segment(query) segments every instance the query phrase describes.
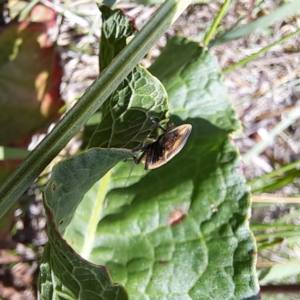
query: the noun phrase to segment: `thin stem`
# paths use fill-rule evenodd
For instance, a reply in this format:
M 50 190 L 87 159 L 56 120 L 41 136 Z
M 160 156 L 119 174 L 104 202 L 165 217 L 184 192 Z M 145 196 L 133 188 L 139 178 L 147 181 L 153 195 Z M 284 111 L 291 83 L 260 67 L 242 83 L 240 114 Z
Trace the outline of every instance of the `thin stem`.
M 299 231 L 286 231 L 282 232 L 270 233 L 261 234 L 257 234 L 256 233 L 255 238 L 257 242 L 266 239 L 280 237 L 285 238 L 283 237 L 288 237 L 299 236 Z
M 238 62 L 234 64 L 233 64 L 227 68 L 223 69 L 223 74 L 225 74 L 237 68 L 246 64 L 257 57 L 271 49 L 271 48 L 284 42 L 290 38 L 300 33 L 300 28 L 294 32 L 269 45 L 265 47 L 259 51 Z
M 213 35 L 215 34 L 217 27 L 225 14 L 227 11 L 229 5 L 231 1 L 232 0 L 225 0 L 224 4 L 223 4 L 218 13 L 218 14 L 214 20 L 214 21 L 211 27 L 207 33 L 206 34 L 203 42 L 206 47 L 209 43 Z
M 284 233 L 284 230 L 287 230 L 300 231 L 300 226 L 297 226 L 293 224 L 275 224 L 277 225 L 271 224 L 251 224 L 251 229 L 252 231 L 271 230 Z M 272 233 L 269 234 L 272 235 Z
M 282 174 L 297 167 L 299 164 L 300 166 L 300 160 L 297 161 L 292 163 L 288 165 L 282 167 L 275 170 L 270 173 L 268 173 L 257 178 L 251 180 L 246 183 L 249 185 L 253 185 L 257 182 L 259 181 L 263 181 L 270 178 L 274 177 L 280 174 Z
M 21 12 L 20 12 L 18 20 L 20 21 L 18 22 L 24 21 L 36 4 L 37 5 L 39 2 L 39 0 L 34 0 L 30 2 L 29 2 Z
M 265 150 L 276 136 L 292 124 L 299 118 L 300 114 L 300 107 L 297 107 L 284 119 L 273 128 L 269 133 L 268 137 L 260 142 L 258 143 L 244 155 L 243 154 L 243 159 L 245 162 L 248 161 L 254 156 L 259 154 Z
M 271 196 L 267 196 L 261 195 L 263 196 L 252 196 L 252 200 L 253 202 L 266 203 L 296 203 L 300 204 L 300 198 L 292 197 L 285 197 Z

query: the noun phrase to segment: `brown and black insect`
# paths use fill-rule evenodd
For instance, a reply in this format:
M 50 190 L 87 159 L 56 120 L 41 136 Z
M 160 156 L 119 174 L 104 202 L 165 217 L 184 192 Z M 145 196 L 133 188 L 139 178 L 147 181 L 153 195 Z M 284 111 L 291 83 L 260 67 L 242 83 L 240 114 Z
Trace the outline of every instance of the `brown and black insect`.
M 150 118 L 152 122 L 158 126 L 163 132 L 158 138 L 155 142 L 148 144 L 144 146 L 134 148 L 132 151 L 135 152 L 141 151 L 142 153 L 138 158 L 134 156 L 134 162 L 138 165 L 141 161 L 145 166 L 145 170 L 157 168 L 165 164 L 181 151 L 185 144 L 190 134 L 192 129 L 192 125 L 186 124 L 175 127 L 174 124 L 169 124 L 164 128 L 152 118 Z

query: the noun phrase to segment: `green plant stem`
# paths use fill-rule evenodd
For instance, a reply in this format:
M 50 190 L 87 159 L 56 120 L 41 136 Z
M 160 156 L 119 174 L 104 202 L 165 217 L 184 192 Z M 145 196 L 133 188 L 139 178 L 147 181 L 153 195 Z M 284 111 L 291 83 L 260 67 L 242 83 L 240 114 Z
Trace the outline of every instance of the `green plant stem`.
M 203 42 L 206 47 L 209 43 L 213 35 L 215 34 L 217 26 L 218 26 L 223 17 L 227 11 L 227 9 L 231 1 L 232 0 L 225 0 L 224 4 L 221 7 L 218 13 L 218 14 L 214 20 L 214 21 L 211 27 L 207 33 L 206 34 Z
M 252 231 L 261 230 L 280 230 L 284 235 L 284 231 L 282 230 L 289 230 L 300 231 L 300 226 L 297 226 L 293 224 L 278 224 L 274 225 L 274 223 L 270 224 L 251 224 L 251 226 L 250 226 Z M 269 234 L 272 235 L 272 233 Z
M 18 198 L 34 180 L 65 146 L 87 121 L 98 109 L 128 74 L 151 48 L 159 38 L 179 16 L 191 2 L 191 0 L 166 0 L 161 6 L 156 13 L 135 37 L 120 53 L 95 81 L 73 107 L 60 121 L 54 128 L 30 154 L 19 167 L 3 184 L 0 188 L 0 217 L 2 217 Z
M 273 128 L 269 133 L 268 137 L 260 142 L 258 143 L 244 155 L 243 154 L 243 159 L 245 162 L 250 160 L 253 156 L 257 155 L 264 151 L 268 146 L 271 141 L 281 132 L 291 125 L 292 124 L 299 118 L 300 114 L 300 107 L 297 107 L 284 119 Z
M 92 38 L 95 33 L 98 23 L 99 25 L 100 17 L 102 15 L 98 14 L 94 17 L 96 18 L 93 20 L 92 26 L 89 32 L 87 37 L 89 38 L 87 40 L 82 47 L 82 53 L 85 53 L 87 50 L 90 43 L 90 39 Z
M 282 238 L 278 238 L 271 242 L 270 241 L 262 242 L 258 242 L 257 247 L 258 251 L 261 251 L 265 249 L 269 249 L 274 247 L 275 246 L 280 244 L 280 242 L 281 244 L 283 240 Z
M 249 35 L 258 31 L 263 31 L 261 30 L 267 29 L 275 23 L 275 22 L 280 21 L 289 16 L 295 14 L 299 12 L 300 6 L 300 0 L 295 0 L 288 3 L 283 4 L 274 11 L 267 15 L 258 18 L 248 23 L 237 28 L 235 28 L 238 24 L 237 22 L 233 29 L 226 30 L 223 34 L 218 36 L 213 40 L 211 42 L 208 46 L 211 47 L 215 46 L 235 40 Z M 256 6 L 259 6 L 260 4 L 256 2 Z
M 290 164 L 277 169 L 273 171 L 272 172 L 259 177 L 251 180 L 246 183 L 249 185 L 253 185 L 257 182 L 266 180 L 286 172 L 295 168 L 299 165 L 300 165 L 300 160 L 297 161 Z
M 259 234 L 255 235 L 255 237 L 256 241 L 260 241 L 264 239 L 275 238 L 283 238 L 297 236 L 299 235 L 299 231 L 287 231 L 283 232 L 269 233 L 263 234 Z
M 237 68 L 246 64 L 252 60 L 256 58 L 262 54 L 266 52 L 273 47 L 280 44 L 284 42 L 290 38 L 300 33 L 300 28 L 294 32 L 269 45 L 265 47 L 259 51 L 251 55 L 246 58 L 241 60 L 238 62 L 234 64 L 233 64 L 227 68 L 223 69 L 223 74 L 225 74 Z

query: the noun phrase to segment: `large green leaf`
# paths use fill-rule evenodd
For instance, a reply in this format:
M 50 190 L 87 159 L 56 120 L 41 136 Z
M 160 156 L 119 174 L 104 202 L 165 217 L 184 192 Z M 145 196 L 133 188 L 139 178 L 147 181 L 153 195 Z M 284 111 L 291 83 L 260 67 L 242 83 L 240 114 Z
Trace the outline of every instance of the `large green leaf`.
M 167 164 L 159 169 L 147 172 L 143 171 L 141 166 L 135 168 L 125 187 L 131 166 L 129 162 L 118 165 L 90 190 L 85 196 L 65 233 L 65 237 L 75 250 L 87 260 L 97 264 L 105 265 L 111 273 L 113 281 L 122 283 L 132 299 L 255 299 L 258 292 L 258 286 L 255 271 L 256 247 L 248 224 L 250 196 L 243 177 L 238 170 L 239 163 L 237 150 L 228 139 L 228 133 L 237 128 L 238 123 L 226 95 L 217 64 L 214 58 L 196 44 L 183 39 L 173 39 L 163 53 L 165 68 L 174 66 L 169 72 L 158 71 L 168 90 L 173 114 L 172 119 L 176 124 L 189 123 L 193 125 L 193 131 L 185 147 L 180 154 Z M 181 64 L 176 59 L 177 67 L 171 62 L 170 48 L 181 57 L 185 57 Z
M 127 182 L 132 165 L 132 161 L 121 162 L 110 170 L 114 163 L 132 157 L 132 152 L 124 150 L 90 150 L 105 152 L 97 158 L 78 157 L 67 162 L 68 167 L 65 171 L 55 170 L 45 192 L 45 200 L 51 223 L 49 230 L 49 244 L 42 267 L 41 283 L 45 292 L 63 290 L 71 299 L 79 297 L 80 286 L 86 283 L 95 295 L 104 292 L 93 288 L 96 277 L 101 286 L 111 286 L 107 275 L 103 278 L 93 275 L 95 266 L 90 263 L 107 267 L 114 282 L 122 283 L 132 299 L 258 299 L 258 284 L 255 272 L 256 246 L 248 224 L 250 201 L 250 195 L 244 179 L 239 170 L 239 156 L 236 148 L 229 140 L 229 133 L 239 128 L 239 123 L 226 95 L 226 90 L 215 58 L 197 44 L 182 38 L 175 38 L 170 41 L 160 57 L 150 69 L 164 84 L 169 95 L 173 123 L 177 125 L 184 123 L 192 124 L 193 129 L 187 144 L 177 156 L 161 168 L 145 172 L 142 166 L 136 166 Z M 124 127 L 124 133 L 133 130 L 129 127 Z M 75 250 L 77 255 L 67 246 L 66 242 Z M 114 295 L 122 290 L 117 286 Z M 63 274 L 73 274 L 71 279 Z M 96 176 L 92 171 L 99 168 Z M 80 276 L 85 269 L 84 278 Z

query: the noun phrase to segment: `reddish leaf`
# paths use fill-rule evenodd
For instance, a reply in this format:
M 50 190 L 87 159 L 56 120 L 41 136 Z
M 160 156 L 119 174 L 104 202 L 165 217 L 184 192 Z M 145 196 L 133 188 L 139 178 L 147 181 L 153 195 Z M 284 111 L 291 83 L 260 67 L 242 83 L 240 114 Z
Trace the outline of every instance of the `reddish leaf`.
M 59 88 L 62 74 L 62 70 L 59 64 L 60 58 L 55 46 L 48 33 L 55 25 L 56 12 L 51 9 L 42 5 L 38 5 L 32 10 L 28 19 L 21 22 L 12 22 L 0 29 L 0 144 L 5 145 L 15 145 L 26 144 L 33 133 L 42 128 L 57 115 L 58 110 L 61 106 Z

